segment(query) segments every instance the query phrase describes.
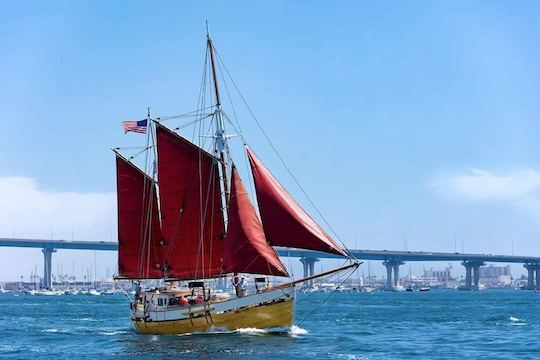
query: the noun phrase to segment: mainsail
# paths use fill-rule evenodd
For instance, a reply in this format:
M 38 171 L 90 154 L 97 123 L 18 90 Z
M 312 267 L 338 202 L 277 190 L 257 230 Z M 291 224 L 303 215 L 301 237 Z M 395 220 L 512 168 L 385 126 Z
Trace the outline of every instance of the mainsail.
M 268 243 L 273 246 L 281 246 L 299 248 L 322 251 L 347 256 L 343 249 L 302 209 L 256 156 L 252 150 L 246 148 L 254 180 L 260 215 Z
M 224 222 L 221 207 L 221 194 L 219 182 L 218 159 L 194 144 L 156 122 L 157 153 L 158 161 L 158 177 L 162 222 L 162 232 L 165 240 L 161 248 L 164 277 L 183 279 L 191 279 L 215 277 L 222 273 L 223 242 L 224 236 Z
M 118 266 L 119 276 L 130 278 L 160 278 L 162 274 L 159 268 L 161 261 L 158 242 L 161 238 L 156 192 L 154 181 L 129 161 L 120 155 L 116 153 L 117 181 L 118 221 L 118 240 L 119 244 L 118 257 Z
M 224 272 L 230 272 L 262 274 L 280 276 L 289 276 L 284 266 L 276 254 L 273 248 L 267 244 L 263 229 L 235 167 L 233 165 L 231 183 L 232 183 L 229 207 L 229 217 L 227 238 L 225 243 L 224 260 Z

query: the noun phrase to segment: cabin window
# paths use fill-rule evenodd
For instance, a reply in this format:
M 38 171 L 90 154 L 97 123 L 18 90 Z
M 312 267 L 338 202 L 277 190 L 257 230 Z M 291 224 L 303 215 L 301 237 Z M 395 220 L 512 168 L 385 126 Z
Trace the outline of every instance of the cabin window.
M 164 299 L 160 298 L 158 300 L 158 306 L 163 306 L 163 300 Z
M 179 302 L 177 298 L 170 298 L 169 301 L 169 305 L 171 306 L 180 304 L 179 303 Z

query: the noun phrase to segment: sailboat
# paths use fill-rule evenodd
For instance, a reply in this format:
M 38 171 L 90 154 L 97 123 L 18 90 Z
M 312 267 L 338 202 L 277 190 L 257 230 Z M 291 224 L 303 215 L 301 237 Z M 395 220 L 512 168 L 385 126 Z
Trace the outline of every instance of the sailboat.
M 211 96 L 213 103 L 210 107 L 198 106 L 196 122 L 209 121 L 199 129 L 212 128 L 211 136 L 198 135 L 198 141 L 191 141 L 177 130 L 166 127 L 162 118 L 147 117 L 146 169 L 137 165 L 117 148 L 113 149 L 116 156 L 118 217 L 118 279 L 128 279 L 136 283 L 137 290 L 131 306 L 131 323 L 136 332 L 147 334 L 175 334 L 213 331 L 217 329 L 235 330 L 239 328 L 287 328 L 293 325 L 296 286 L 302 282 L 358 267 L 359 263 L 314 221 L 283 187 L 250 147 L 243 143 L 243 151 L 253 178 L 258 212 L 249 197 L 229 149 L 230 136 L 226 133 L 225 124 L 229 119 L 222 106 L 219 88 L 214 45 L 207 31 L 205 76 L 212 85 Z M 338 268 L 294 281 L 275 251 L 274 246 L 315 250 L 340 255 L 347 259 L 347 263 Z M 216 283 L 222 284 L 230 279 L 235 291 L 230 293 L 212 289 Z M 161 285 L 144 289 L 143 282 L 152 279 Z M 281 279 L 275 284 L 270 283 L 270 277 Z

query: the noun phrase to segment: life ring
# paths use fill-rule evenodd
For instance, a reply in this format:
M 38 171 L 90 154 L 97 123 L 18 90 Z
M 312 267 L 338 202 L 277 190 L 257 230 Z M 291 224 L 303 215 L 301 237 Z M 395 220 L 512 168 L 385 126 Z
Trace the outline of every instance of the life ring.
M 179 304 L 183 306 L 187 305 L 188 303 L 188 299 L 183 296 L 182 295 L 179 299 Z

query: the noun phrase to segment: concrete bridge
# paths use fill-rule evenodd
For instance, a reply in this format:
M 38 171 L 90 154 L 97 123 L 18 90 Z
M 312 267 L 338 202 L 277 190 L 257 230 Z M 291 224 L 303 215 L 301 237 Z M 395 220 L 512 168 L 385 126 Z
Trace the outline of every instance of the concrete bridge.
M 480 275 L 479 268 L 488 262 L 495 263 L 522 263 L 528 271 L 528 289 L 540 289 L 540 257 L 507 255 L 479 254 L 432 252 L 414 251 L 365 250 L 350 250 L 351 255 L 360 260 L 381 260 L 387 271 L 387 282 L 386 287 L 390 289 L 395 286 L 399 285 L 399 267 L 407 261 L 460 261 L 465 268 L 466 273 L 464 290 L 478 290 Z M 343 257 L 337 255 L 320 252 L 306 250 L 290 249 L 280 248 L 277 253 L 281 256 L 299 257 L 304 267 L 304 276 L 313 274 L 314 263 L 322 258 L 331 258 L 338 259 Z
M 465 289 L 472 290 L 478 289 L 480 275 L 479 268 L 488 262 L 511 263 L 522 263 L 528 271 L 528 289 L 540 289 L 540 257 L 507 255 L 477 254 L 433 252 L 411 251 L 365 250 L 350 250 L 350 254 L 360 260 L 381 260 L 387 271 L 387 289 L 399 284 L 399 266 L 408 261 L 460 261 L 466 270 Z M 50 288 L 52 284 L 52 254 L 59 249 L 90 250 L 103 251 L 118 251 L 118 242 L 92 241 L 46 240 L 36 239 L 0 238 L 0 246 L 7 247 L 32 248 L 41 248 L 44 255 L 44 284 L 46 288 Z M 283 248 L 277 248 L 278 255 L 284 257 L 293 257 L 300 258 L 304 271 L 304 278 L 314 274 L 314 264 L 321 259 L 342 259 L 342 256 L 315 251 Z

